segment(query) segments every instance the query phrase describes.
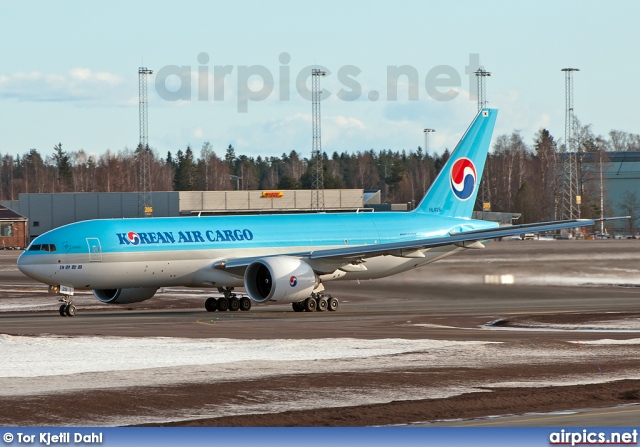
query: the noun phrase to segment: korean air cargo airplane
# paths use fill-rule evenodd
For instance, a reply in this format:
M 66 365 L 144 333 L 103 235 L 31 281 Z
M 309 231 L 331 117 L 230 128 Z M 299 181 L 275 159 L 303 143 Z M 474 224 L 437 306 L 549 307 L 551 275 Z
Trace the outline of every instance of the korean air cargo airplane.
M 483 109 L 478 113 L 437 178 L 417 208 L 410 212 L 216 216 L 93 220 L 74 223 L 52 230 L 36 238 L 18 260 L 18 268 L 26 275 L 50 286 L 50 291 L 61 296 L 60 315 L 73 316 L 76 311 L 71 299 L 75 289 L 92 290 L 97 299 L 108 304 L 127 304 L 151 299 L 160 287 L 180 286 L 217 288 L 224 297 L 206 299 L 205 306 L 208 311 L 249 310 L 253 303 L 291 303 L 294 311 L 336 311 L 340 301 L 324 291 L 331 281 L 381 278 L 423 266 L 465 249 L 483 248 L 482 241 L 511 235 L 592 225 L 594 220 L 555 221 L 498 228 L 498 223 L 471 219 L 497 115 L 496 109 Z M 247 296 L 238 296 L 233 291 L 235 287 L 244 287 Z

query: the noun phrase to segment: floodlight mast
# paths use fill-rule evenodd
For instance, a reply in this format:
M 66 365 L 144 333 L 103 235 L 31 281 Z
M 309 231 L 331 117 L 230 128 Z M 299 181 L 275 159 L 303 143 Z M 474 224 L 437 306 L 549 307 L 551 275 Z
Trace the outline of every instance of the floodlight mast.
M 477 78 L 478 96 L 478 111 L 486 107 L 488 102 L 486 99 L 486 77 L 492 76 L 493 74 L 483 69 L 478 69 L 475 73 Z
M 575 121 L 575 116 L 573 102 L 573 73 L 581 70 L 575 68 L 563 68 L 561 71 L 565 73 L 565 142 L 564 149 L 565 155 L 562 161 L 562 214 L 561 218 L 564 220 L 580 218 L 580 207 L 581 201 L 580 184 L 578 172 L 578 157 L 579 147 L 576 151 L 574 131 Z
M 478 101 L 478 112 L 487 106 L 486 91 L 486 77 L 492 76 L 492 73 L 480 68 L 475 73 L 477 79 Z M 491 208 L 490 190 L 488 176 L 484 175 L 481 180 L 480 189 L 481 193 L 480 195 L 482 214 L 482 220 L 485 216 L 485 212 L 489 212 Z
M 138 184 L 139 200 L 139 216 L 149 217 L 153 217 L 153 212 L 151 192 L 151 179 L 150 168 L 152 159 L 152 155 L 148 143 L 148 107 L 147 84 L 147 76 L 153 74 L 153 70 L 151 70 L 146 67 L 139 67 L 139 123 L 140 137 L 138 149 L 139 185 Z
M 311 209 L 319 212 L 325 210 L 324 197 L 323 162 L 321 143 L 321 117 L 320 104 L 321 100 L 320 77 L 326 76 L 326 72 L 318 69 L 312 69 L 312 147 L 311 162 L 315 164 L 312 176 L 312 192 Z

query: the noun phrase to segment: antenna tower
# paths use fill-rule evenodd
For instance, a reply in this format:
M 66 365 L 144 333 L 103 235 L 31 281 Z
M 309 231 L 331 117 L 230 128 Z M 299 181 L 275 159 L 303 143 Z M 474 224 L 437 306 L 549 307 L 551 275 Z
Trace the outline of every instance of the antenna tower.
M 576 68 L 563 68 L 562 70 L 565 74 L 565 142 L 564 149 L 565 155 L 562 159 L 562 198 L 561 211 L 563 220 L 580 218 L 580 206 L 581 199 L 578 174 L 578 154 L 576 153 L 574 132 L 575 118 L 573 103 L 573 73 L 580 70 Z
M 151 182 L 150 167 L 152 159 L 152 155 L 148 143 L 148 111 L 147 88 L 147 75 L 153 74 L 153 71 L 145 67 L 139 67 L 139 119 L 140 139 L 138 147 L 139 183 L 138 187 L 139 197 L 139 216 L 152 217 L 153 213 L 151 190 Z
M 326 72 L 316 69 L 312 69 L 312 161 L 315 165 L 312 178 L 312 190 L 311 210 L 321 211 L 325 209 L 324 198 L 323 161 L 321 146 L 321 115 L 320 106 L 321 100 L 320 77 L 326 76 Z

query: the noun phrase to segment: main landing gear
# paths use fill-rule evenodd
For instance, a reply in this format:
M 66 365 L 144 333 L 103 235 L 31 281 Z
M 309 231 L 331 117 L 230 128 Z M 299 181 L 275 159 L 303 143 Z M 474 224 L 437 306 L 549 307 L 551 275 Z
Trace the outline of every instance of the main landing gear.
M 224 294 L 225 296 L 217 299 L 213 297 L 208 298 L 205 302 L 205 307 L 207 311 L 212 312 L 217 310 L 220 311 L 250 311 L 252 303 L 248 297 L 238 297 L 234 292 L 232 294 L 233 288 L 229 287 L 227 288 L 218 288 L 219 292 Z
M 301 312 L 305 311 L 309 312 L 320 311 L 335 311 L 339 308 L 339 303 L 338 299 L 328 295 L 320 293 L 318 294 L 314 293 L 312 296 L 302 301 L 292 303 L 292 307 L 295 312 Z

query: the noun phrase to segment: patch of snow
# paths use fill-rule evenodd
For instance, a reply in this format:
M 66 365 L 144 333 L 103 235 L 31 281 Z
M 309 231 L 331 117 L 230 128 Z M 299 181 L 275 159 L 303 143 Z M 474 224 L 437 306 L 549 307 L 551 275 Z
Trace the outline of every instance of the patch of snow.
M 107 337 L 65 337 L 57 336 L 29 337 L 0 335 L 0 350 L 3 354 L 0 364 L 0 377 L 30 377 L 64 375 L 92 372 L 119 371 L 174 367 L 180 366 L 263 361 L 309 361 L 376 357 L 417 352 L 433 349 L 451 349 L 463 346 L 483 345 L 489 342 L 469 341 L 415 340 L 395 339 L 367 340 L 358 339 L 260 340 L 204 339 L 189 339 L 158 337 L 142 338 Z

